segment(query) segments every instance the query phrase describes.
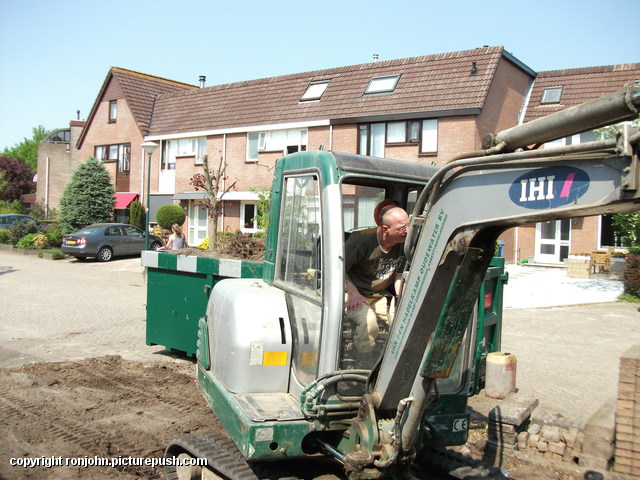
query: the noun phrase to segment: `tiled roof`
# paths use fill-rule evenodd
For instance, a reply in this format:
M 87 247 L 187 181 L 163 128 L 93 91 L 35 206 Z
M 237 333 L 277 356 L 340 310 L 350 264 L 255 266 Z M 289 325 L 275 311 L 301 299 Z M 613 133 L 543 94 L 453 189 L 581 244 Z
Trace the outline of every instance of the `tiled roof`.
M 487 47 L 472 50 L 370 63 L 220 85 L 158 97 L 149 136 L 178 133 L 208 131 L 222 129 L 318 120 L 334 120 L 416 112 L 433 112 L 482 108 L 499 62 L 504 52 L 503 47 Z M 401 77 L 393 94 L 363 95 L 371 77 L 400 74 Z M 300 100 L 311 81 L 331 80 L 320 101 L 300 102 Z M 471 75 L 472 61 L 476 64 L 477 74 Z
M 90 126 L 97 109 L 109 84 L 112 80 L 117 82 L 143 136 L 147 134 L 155 97 L 165 94 L 188 90 L 198 89 L 197 86 L 129 70 L 118 67 L 111 67 L 87 119 L 86 125 Z M 78 148 L 82 144 L 88 128 L 85 128 L 78 140 Z
M 625 64 L 539 72 L 531 92 L 524 119 L 527 122 L 581 103 L 589 101 L 622 89 L 624 85 L 631 84 L 635 81 L 640 79 L 640 63 Z M 542 97 L 544 90 L 553 87 L 563 87 L 560 103 L 548 104 L 541 104 Z
M 114 77 L 118 82 L 124 93 L 127 103 L 143 134 L 147 131 L 153 107 L 154 98 L 164 94 L 198 89 L 197 86 L 171 80 L 141 73 L 117 67 L 112 67 L 111 71 Z

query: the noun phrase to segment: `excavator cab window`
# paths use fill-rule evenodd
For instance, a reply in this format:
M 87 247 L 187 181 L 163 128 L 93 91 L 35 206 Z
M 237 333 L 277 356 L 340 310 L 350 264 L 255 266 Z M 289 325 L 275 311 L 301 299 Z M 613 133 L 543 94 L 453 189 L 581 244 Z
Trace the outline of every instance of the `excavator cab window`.
M 292 359 L 293 373 L 301 384 L 306 385 L 317 376 L 318 357 L 322 316 L 322 282 L 320 269 L 321 225 L 320 191 L 318 176 L 311 173 L 289 176 L 285 180 L 282 206 L 278 266 L 275 279 L 285 292 L 293 333 L 294 353 Z

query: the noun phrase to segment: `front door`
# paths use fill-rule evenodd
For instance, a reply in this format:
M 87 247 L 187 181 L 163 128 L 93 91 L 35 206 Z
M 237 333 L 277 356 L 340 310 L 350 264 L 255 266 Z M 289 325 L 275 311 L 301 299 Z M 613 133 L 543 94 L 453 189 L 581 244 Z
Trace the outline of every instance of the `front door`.
M 201 244 L 207 235 L 207 222 L 208 218 L 206 206 L 198 205 L 196 201 L 190 201 L 188 211 L 188 231 L 187 240 L 189 245 L 196 247 Z
M 536 226 L 536 246 L 534 259 L 535 263 L 542 263 L 557 264 L 562 263 L 569 256 L 570 240 L 570 233 L 571 219 L 564 219 L 538 223 Z

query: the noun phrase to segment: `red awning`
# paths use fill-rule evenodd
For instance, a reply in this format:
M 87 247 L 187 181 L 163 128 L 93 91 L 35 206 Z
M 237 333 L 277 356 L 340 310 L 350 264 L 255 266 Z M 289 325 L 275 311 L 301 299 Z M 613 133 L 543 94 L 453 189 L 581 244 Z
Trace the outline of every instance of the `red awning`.
M 114 208 L 116 210 L 122 209 L 126 209 L 132 201 L 138 197 L 138 193 L 131 193 L 127 192 L 125 193 L 121 192 L 117 192 L 115 195 L 116 202 Z

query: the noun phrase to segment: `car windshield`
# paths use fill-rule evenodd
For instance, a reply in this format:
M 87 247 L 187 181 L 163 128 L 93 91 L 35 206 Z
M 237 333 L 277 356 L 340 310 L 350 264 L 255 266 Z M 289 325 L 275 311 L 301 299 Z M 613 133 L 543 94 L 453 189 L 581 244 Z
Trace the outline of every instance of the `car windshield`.
M 75 235 L 88 235 L 96 233 L 102 227 L 87 227 L 83 229 L 76 232 Z

